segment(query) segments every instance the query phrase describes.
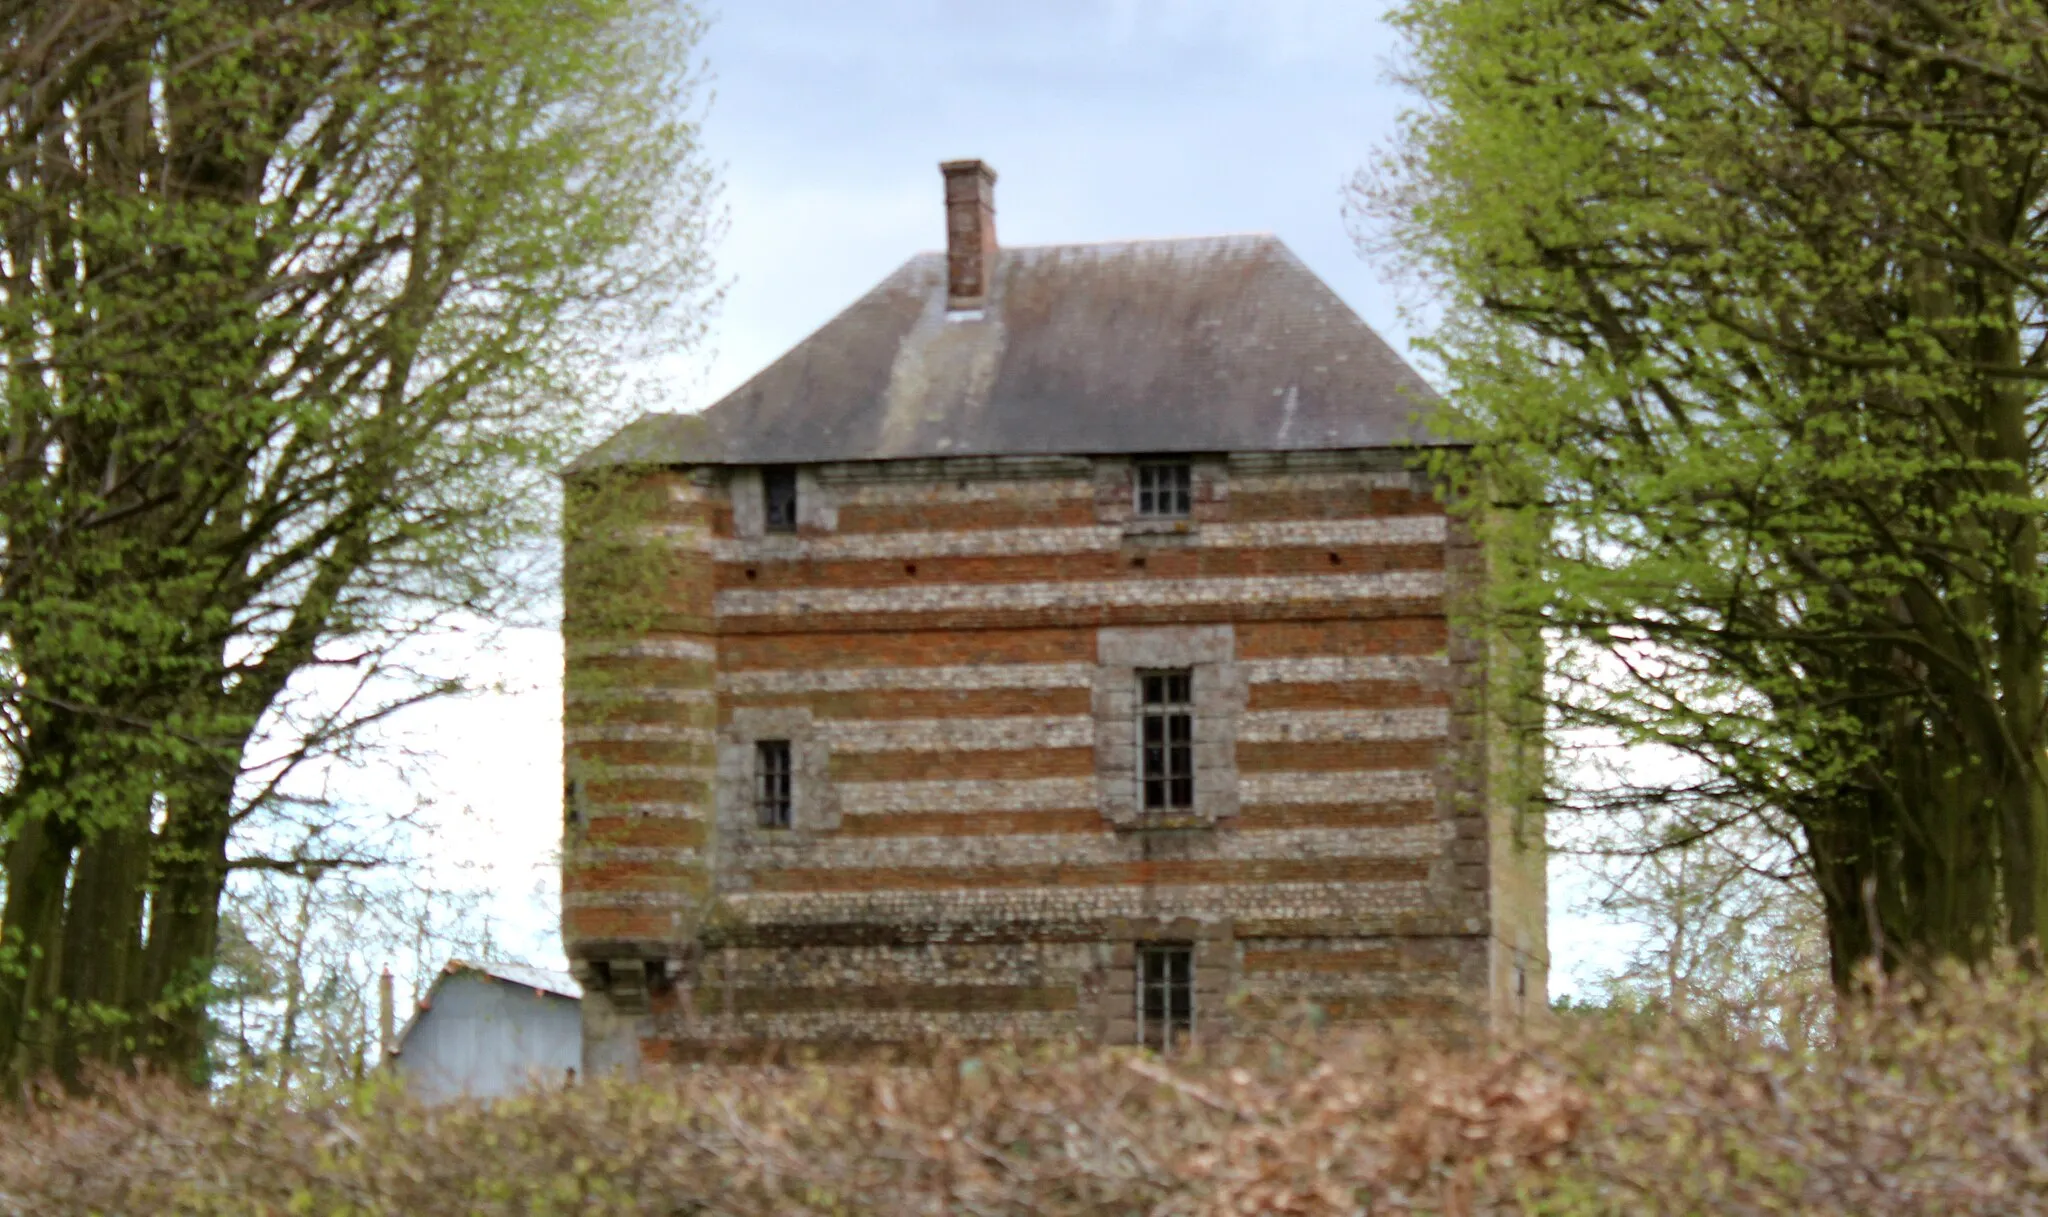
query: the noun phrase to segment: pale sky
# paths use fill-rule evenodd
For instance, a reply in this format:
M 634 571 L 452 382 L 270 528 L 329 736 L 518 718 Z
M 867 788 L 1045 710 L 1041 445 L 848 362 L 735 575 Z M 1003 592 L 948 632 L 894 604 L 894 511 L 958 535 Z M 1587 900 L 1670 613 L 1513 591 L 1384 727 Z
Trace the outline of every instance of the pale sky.
M 914 252 L 943 247 L 938 161 L 977 156 L 995 167 L 998 239 L 1020 245 L 1256 231 L 1274 231 L 1377 329 L 1396 342 L 1405 336 L 1392 287 L 1355 253 L 1341 214 L 1341 186 L 1392 134 L 1403 95 L 1385 79 L 1395 45 L 1374 4 L 1325 0 L 1162 1 L 1058 0 L 1027 5 L 896 0 L 854 6 L 825 0 L 755 0 L 721 14 L 706 46 L 717 84 L 706 132 L 712 160 L 723 167 L 732 224 L 718 262 L 732 284 L 703 381 L 680 387 L 689 406 L 713 401 L 872 286 Z
M 1393 138 L 1406 95 L 1388 79 L 1398 47 L 1378 4 L 1325 0 L 1048 0 L 1027 4 L 926 0 L 752 0 L 717 11 L 705 49 L 715 81 L 704 137 L 723 182 L 730 226 L 714 257 L 729 290 L 703 350 L 678 362 L 662 394 L 672 409 L 700 409 L 751 375 L 915 253 L 943 246 L 939 161 L 978 156 L 997 169 L 997 232 L 1006 245 L 1273 231 L 1379 332 L 1405 351 L 1429 303 L 1359 256 L 1341 213 L 1343 184 Z M 440 754 L 423 781 L 444 809 L 437 849 L 484 867 L 499 896 L 508 953 L 561 967 L 553 922 L 553 855 L 559 832 L 559 645 L 550 632 L 526 631 L 464 662 L 478 679 L 503 679 L 504 691 L 413 713 L 405 724 L 407 741 Z M 1552 916 L 1553 992 L 1563 991 L 1591 953 L 1612 952 L 1611 934 L 1557 909 Z M 358 772 L 364 793 L 393 788 L 396 773 Z

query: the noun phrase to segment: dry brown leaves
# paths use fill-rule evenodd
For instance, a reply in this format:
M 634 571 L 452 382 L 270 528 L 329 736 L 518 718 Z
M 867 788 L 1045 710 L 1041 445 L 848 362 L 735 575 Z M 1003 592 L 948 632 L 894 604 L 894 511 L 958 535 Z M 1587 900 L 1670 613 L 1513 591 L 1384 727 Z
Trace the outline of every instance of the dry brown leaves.
M 1779 1213 L 2048 1215 L 2048 993 L 2029 981 L 1958 981 L 1941 1002 L 1888 997 L 1842 1018 L 1832 1044 L 1797 1053 L 1705 1029 L 1606 1019 L 1566 1021 L 1517 1043 L 1456 1047 L 1408 1035 L 1295 1030 L 1171 1057 L 1059 1046 L 938 1048 L 926 1066 L 699 1067 L 628 1085 L 591 1085 L 495 1105 L 423 1109 L 387 1092 L 312 1107 L 256 1091 L 201 1096 L 160 1081 L 123 1082 L 93 1102 L 55 1102 L 0 1121 L 0 1212 L 38 1214 L 840 1214 L 1225 1215 Z

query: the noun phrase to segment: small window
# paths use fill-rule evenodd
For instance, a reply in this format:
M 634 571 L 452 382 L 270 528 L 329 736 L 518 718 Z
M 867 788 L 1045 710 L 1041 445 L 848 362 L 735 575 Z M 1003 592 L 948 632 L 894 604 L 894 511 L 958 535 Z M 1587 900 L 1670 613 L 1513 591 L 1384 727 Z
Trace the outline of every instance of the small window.
M 794 533 L 797 529 L 797 486 L 796 469 L 786 466 L 769 466 L 762 470 L 766 531 L 774 533 Z
M 1137 1025 L 1138 1043 L 1164 1051 L 1185 1042 L 1192 1036 L 1194 1020 L 1193 949 L 1189 943 L 1142 944 L 1137 951 Z
M 757 826 L 769 829 L 790 829 L 793 817 L 793 778 L 791 744 L 786 740 L 765 740 L 757 742 L 755 750 L 755 801 Z
M 1186 669 L 1139 672 L 1141 698 L 1140 727 L 1142 804 L 1147 812 L 1188 811 L 1194 807 L 1192 670 Z
M 1143 461 L 1138 463 L 1136 471 L 1136 515 L 1142 518 L 1185 518 L 1191 514 L 1192 490 L 1191 466 L 1186 461 Z

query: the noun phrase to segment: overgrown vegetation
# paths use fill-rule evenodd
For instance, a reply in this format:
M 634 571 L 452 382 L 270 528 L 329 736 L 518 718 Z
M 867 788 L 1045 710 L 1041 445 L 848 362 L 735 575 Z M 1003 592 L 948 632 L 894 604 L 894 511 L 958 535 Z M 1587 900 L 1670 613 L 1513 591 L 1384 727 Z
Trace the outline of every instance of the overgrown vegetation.
M 1413 0 L 1397 14 L 1414 54 L 1410 79 L 1422 98 L 1405 145 L 1359 194 L 1448 308 L 1437 343 L 1448 377 L 1446 426 L 1474 444 L 1475 523 L 1496 549 L 1498 625 L 1553 640 L 1549 725 L 1563 742 L 1634 748 L 1631 767 L 1600 783 L 1565 756 L 1552 794 L 1559 808 L 1644 810 L 1662 821 L 1648 845 L 1681 846 L 1732 827 L 1790 847 L 1819 901 L 1837 982 L 1874 954 L 1907 970 L 2048 940 L 2048 569 L 2040 537 L 2048 463 L 2042 392 L 2048 381 L 2048 10 L 2037 2 L 1929 4 L 1908 0 Z
M 1797 1213 L 1859 1215 L 2048 1213 L 2048 1115 L 2042 1108 L 2048 997 L 2034 982 L 1957 979 L 1938 997 L 1886 991 L 1831 1021 L 1821 1042 L 1787 1047 L 1708 1024 L 1594 1013 L 1559 1017 L 1522 1043 L 1486 1049 L 1382 1035 L 1293 1030 L 1166 1060 L 1131 1050 L 956 1048 L 936 1051 L 931 1068 L 840 1065 L 702 1068 L 633 1085 L 590 1084 L 493 1105 L 420 1109 L 387 1090 L 308 1108 L 269 1088 L 239 1088 L 212 1098 L 164 1083 L 123 1083 L 99 1100 L 55 1100 L 0 1127 L 0 1210 L 42 1214 L 742 1214 L 1325 1215 L 1395 1212 L 1589 1214 Z
M 303 875 L 363 860 L 299 845 L 361 836 L 264 827 L 266 817 L 298 814 L 285 780 L 298 765 L 345 750 L 364 728 L 456 681 L 413 678 L 398 654 L 406 640 L 450 622 L 498 614 L 522 590 L 518 552 L 551 532 L 552 472 L 616 416 L 609 395 L 634 356 L 686 337 L 702 294 L 709 183 L 693 124 L 698 18 L 689 5 L 643 0 L 404 0 L 382 3 L 52 1 L 9 5 L 0 16 L 0 844 L 0 1084 L 140 1059 L 191 1078 L 202 1069 L 223 893 L 236 867 Z
M 417 865 L 290 875 L 262 872 L 239 876 L 224 897 L 209 1018 L 208 1073 L 216 1085 L 267 1085 L 304 1094 L 329 1096 L 364 1081 L 382 1057 L 379 976 L 391 970 L 396 1028 L 400 1029 L 451 958 L 490 962 L 503 954 L 480 891 L 434 886 L 431 868 Z

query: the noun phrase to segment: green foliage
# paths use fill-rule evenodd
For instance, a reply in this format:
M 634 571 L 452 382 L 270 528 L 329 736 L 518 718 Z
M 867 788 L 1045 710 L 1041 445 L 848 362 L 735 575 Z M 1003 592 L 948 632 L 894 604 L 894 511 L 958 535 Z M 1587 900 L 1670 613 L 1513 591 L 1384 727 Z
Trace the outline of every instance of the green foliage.
M 1507 559 L 1488 608 L 1508 628 L 1543 632 L 1559 662 L 1546 689 L 1564 742 L 1630 746 L 1660 763 L 1594 779 L 1589 758 L 1565 756 L 1557 769 L 1561 804 L 1647 807 L 1699 837 L 1735 823 L 1794 844 L 1823 904 L 1837 980 L 1874 953 L 1896 966 L 2048 938 L 2048 774 L 2044 774 L 2043 362 L 2042 287 L 2048 283 L 2048 73 L 2037 55 L 2048 24 L 2041 5 L 1692 0 L 1414 0 L 1400 11 L 1424 105 L 1410 120 L 1406 146 L 1359 195 L 1450 303 L 1438 345 L 1456 409 L 1442 424 L 1473 445 L 1474 460 L 1452 466 L 1472 493 L 1475 526 Z
M 8 9 L 0 103 L 0 210 L 10 216 L 0 286 L 0 430 L 7 448 L 0 488 L 0 746 L 6 749 L 0 823 L 7 865 L 0 988 L 0 1077 L 143 1052 L 167 1064 L 198 1059 L 200 1008 L 233 841 L 280 807 L 277 785 L 294 763 L 333 751 L 405 698 L 284 725 L 296 680 L 316 669 L 352 671 L 369 687 L 394 644 L 453 615 L 500 612 L 521 591 L 516 553 L 550 533 L 551 474 L 607 420 L 623 361 L 688 337 L 702 289 L 710 185 L 693 128 L 697 19 L 692 8 L 644 0 L 435 0 L 318 6 L 188 0 L 173 5 L 34 3 Z M 57 1013 L 105 1010 L 91 1034 Z M 257 740 L 279 745 L 260 767 L 250 751 Z

